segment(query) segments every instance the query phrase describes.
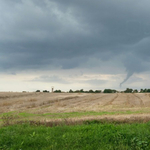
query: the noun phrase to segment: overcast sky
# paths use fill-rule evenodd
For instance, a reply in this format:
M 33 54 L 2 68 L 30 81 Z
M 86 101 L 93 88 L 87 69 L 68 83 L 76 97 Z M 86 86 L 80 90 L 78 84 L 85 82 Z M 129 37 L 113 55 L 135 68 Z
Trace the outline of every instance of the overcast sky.
M 50 90 L 52 85 L 56 89 L 60 89 L 66 91 L 70 89 L 76 90 L 81 89 L 87 90 L 92 89 L 100 89 L 111 88 L 121 90 L 128 88 L 150 88 L 150 18 L 150 0 L 74 0 L 0 0 L 0 84 L 1 82 L 0 91 L 34 91 L 38 89 L 43 90 Z

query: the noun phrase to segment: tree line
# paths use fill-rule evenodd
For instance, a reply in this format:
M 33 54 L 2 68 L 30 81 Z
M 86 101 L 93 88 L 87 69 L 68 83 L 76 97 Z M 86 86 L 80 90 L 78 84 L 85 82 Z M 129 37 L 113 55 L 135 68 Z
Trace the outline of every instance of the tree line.
M 150 89 L 141 89 L 140 91 L 136 90 L 138 89 L 126 88 L 126 90 L 122 91 L 118 91 L 114 89 L 104 89 L 104 91 L 100 90 L 93 90 L 91 89 L 87 91 L 85 91 L 82 89 L 73 91 L 71 88 L 67 93 L 150 93 Z M 52 92 L 56 93 L 61 93 L 64 91 L 58 90 L 56 90 Z M 43 90 L 42 92 L 46 93 L 50 93 L 49 92 L 48 90 Z M 40 90 L 36 90 L 36 92 L 41 92 Z

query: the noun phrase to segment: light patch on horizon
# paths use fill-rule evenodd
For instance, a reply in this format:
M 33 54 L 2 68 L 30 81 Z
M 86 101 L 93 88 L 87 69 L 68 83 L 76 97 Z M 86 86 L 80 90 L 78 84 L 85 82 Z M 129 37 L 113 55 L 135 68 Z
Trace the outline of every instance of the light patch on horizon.
M 36 73 L 33 72 L 29 74 L 25 74 L 25 73 L 15 75 L 11 74 L 7 75 L 3 74 L 0 74 L 0 81 L 3 86 L 0 87 L 0 91 L 30 91 L 32 92 L 38 90 L 47 90 L 51 91 L 51 87 L 54 86 L 56 90 L 57 89 L 61 89 L 63 91 L 69 91 L 69 89 L 76 90 L 82 89 L 87 90 L 91 89 L 96 90 L 103 90 L 106 88 L 111 88 L 119 90 L 127 89 L 125 88 L 132 86 L 139 89 L 145 84 L 148 89 L 149 78 L 149 74 L 136 74 L 127 81 L 127 86 L 125 86 L 120 89 L 118 85 L 118 84 L 122 79 L 123 75 L 117 74 L 119 75 L 99 74 L 79 74 L 73 77 L 68 75 L 68 74 L 63 72 L 61 76 L 58 69 L 57 71 L 53 72 L 47 72 L 47 70 L 44 74 L 40 73 L 37 73 L 42 75 L 38 77 Z M 53 76 L 48 76 L 48 74 L 53 74 Z M 135 87 L 134 85 L 136 81 L 137 85 Z

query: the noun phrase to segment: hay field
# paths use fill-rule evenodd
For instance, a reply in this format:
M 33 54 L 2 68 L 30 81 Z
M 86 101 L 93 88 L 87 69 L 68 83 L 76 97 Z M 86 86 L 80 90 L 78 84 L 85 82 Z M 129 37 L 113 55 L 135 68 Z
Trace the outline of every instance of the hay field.
M 20 111 L 18 112 L 24 111 L 32 113 L 46 113 L 75 112 L 96 111 L 96 112 L 103 111 L 125 111 L 129 110 L 136 111 L 141 111 L 149 113 L 150 107 L 150 94 L 148 93 L 130 93 L 132 94 L 124 93 L 119 93 L 109 94 L 101 93 L 97 94 L 81 93 L 34 93 L 36 92 L 31 93 L 27 93 L 1 92 L 0 95 L 0 113 L 3 113 L 13 111 Z

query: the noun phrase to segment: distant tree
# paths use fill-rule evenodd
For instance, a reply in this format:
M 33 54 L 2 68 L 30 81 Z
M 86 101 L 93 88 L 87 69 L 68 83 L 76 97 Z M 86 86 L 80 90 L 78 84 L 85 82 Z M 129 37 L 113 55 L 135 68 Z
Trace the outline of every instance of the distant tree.
M 73 92 L 70 88 L 69 93 L 73 93 Z
M 116 93 L 118 91 L 116 90 L 112 90 L 112 93 Z
M 118 91 L 111 89 L 106 89 L 102 92 L 105 93 L 116 93 Z
M 45 90 L 42 91 L 45 93 L 49 93 L 49 91 Z
M 95 90 L 95 93 L 101 93 L 103 91 L 99 90 Z
M 80 90 L 76 90 L 75 93 L 80 93 Z
M 150 93 L 150 89 L 147 89 L 147 92 Z
M 36 90 L 36 92 L 40 92 L 40 90 Z
M 61 90 L 55 90 L 54 93 L 61 93 Z
M 84 90 L 82 89 L 81 88 L 80 93 L 84 93 Z
M 103 93 L 112 93 L 111 89 L 104 89 Z
M 133 91 L 133 89 L 130 89 L 128 88 L 123 92 L 128 93 L 132 93 Z
M 99 90 L 93 91 L 91 88 L 89 91 L 85 91 L 82 89 L 74 91 L 75 94 L 76 93 L 101 93 L 103 91 Z M 73 92 L 72 90 L 70 90 L 69 93 Z
M 89 90 L 89 93 L 94 93 L 94 91 L 93 90 Z
M 143 89 L 142 90 L 141 88 L 140 93 L 143 93 Z
M 132 92 L 134 93 L 138 93 L 138 90 L 136 89 Z
M 143 93 L 146 93 L 147 91 L 147 89 L 145 89 L 144 88 Z

